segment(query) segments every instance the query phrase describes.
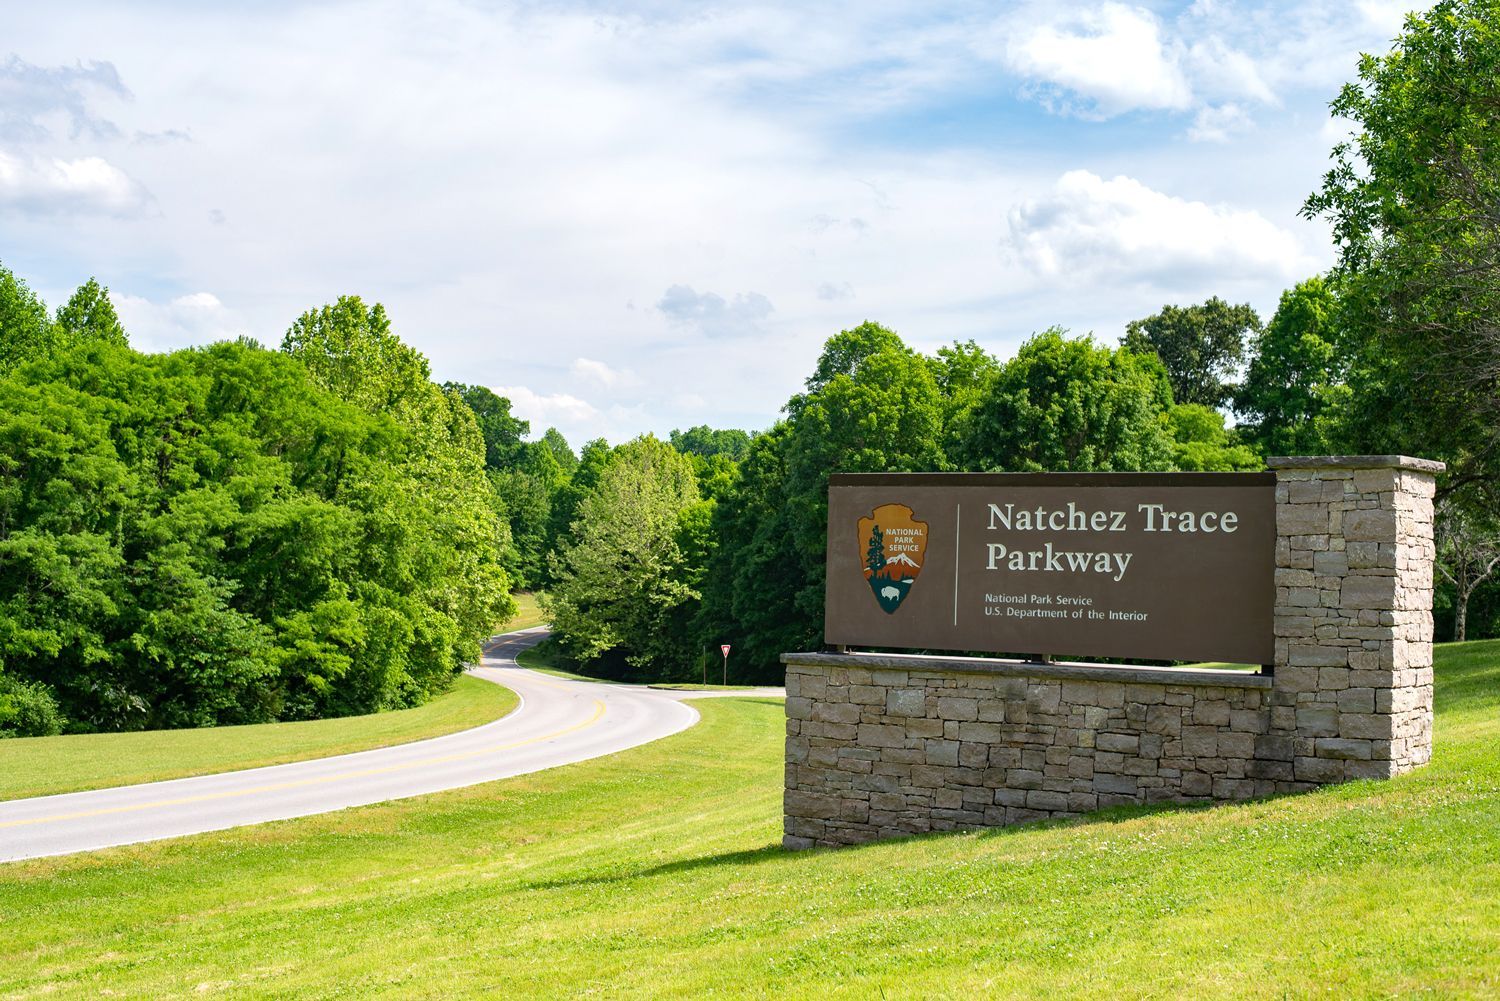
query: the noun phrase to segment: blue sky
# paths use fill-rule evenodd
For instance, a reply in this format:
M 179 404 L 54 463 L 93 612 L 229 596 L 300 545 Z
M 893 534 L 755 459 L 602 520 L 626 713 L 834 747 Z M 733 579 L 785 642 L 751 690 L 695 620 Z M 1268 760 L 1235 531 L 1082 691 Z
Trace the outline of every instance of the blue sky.
M 1056 323 L 1113 342 L 1128 320 L 1216 294 L 1271 313 L 1281 290 L 1332 262 L 1326 226 L 1297 217 L 1344 128 L 1325 109 L 1364 51 L 1385 52 L 1407 5 L 1376 0 L 1297 2 L 886 4 L 432 3 L 16 4 L 0 37 L 0 259 L 55 305 L 91 274 L 107 284 L 138 348 L 161 350 L 247 333 L 274 345 L 299 312 L 350 292 L 387 305 L 399 334 L 430 356 L 436 376 L 495 387 L 540 431 L 555 424 L 576 443 L 700 424 L 764 429 L 809 371 L 826 336 L 870 318 L 888 324 L 924 351 L 967 337 L 1006 357 L 1031 333 Z

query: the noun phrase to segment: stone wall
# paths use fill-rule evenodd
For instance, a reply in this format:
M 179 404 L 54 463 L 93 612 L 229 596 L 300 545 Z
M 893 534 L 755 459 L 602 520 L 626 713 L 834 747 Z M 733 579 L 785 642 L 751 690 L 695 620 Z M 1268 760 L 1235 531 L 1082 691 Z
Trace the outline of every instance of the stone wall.
M 1389 777 L 1428 761 L 1431 749 L 1431 591 L 1433 475 L 1441 464 L 1390 456 L 1272 459 L 1278 477 L 1274 674 L 1031 663 L 978 658 L 830 653 L 787 654 L 785 845 L 792 848 L 855 843 L 881 837 L 1075 815 L 1113 804 L 1247 798 L 1357 778 Z

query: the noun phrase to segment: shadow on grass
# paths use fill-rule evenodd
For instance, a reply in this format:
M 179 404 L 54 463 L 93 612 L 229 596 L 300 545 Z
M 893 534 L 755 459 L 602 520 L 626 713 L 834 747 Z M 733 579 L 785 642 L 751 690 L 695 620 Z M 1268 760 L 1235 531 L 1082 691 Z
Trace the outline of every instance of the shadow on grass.
M 1277 794 L 1250 800 L 1234 801 L 1197 800 L 1193 801 L 1114 806 L 1076 817 L 1038 820 L 1002 827 L 968 827 L 945 831 L 897 835 L 852 845 L 826 846 L 800 851 L 787 850 L 775 843 L 752 849 L 713 854 L 633 869 L 531 883 L 531 889 L 554 889 L 611 885 L 728 866 L 753 866 L 777 861 L 790 862 L 822 856 L 831 852 L 845 856 L 880 847 L 963 837 L 976 837 L 989 840 L 1024 836 L 1031 832 L 1064 828 L 1082 828 L 1126 822 L 1152 816 L 1188 814 L 1252 803 L 1264 803 L 1283 798 L 1309 794 L 1301 792 Z

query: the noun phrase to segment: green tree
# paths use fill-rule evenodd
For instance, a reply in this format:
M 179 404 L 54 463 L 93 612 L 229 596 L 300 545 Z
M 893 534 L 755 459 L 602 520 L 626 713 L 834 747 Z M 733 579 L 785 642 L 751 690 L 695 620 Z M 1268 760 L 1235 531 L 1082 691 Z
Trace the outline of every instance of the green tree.
M 796 605 L 798 597 L 807 586 L 808 569 L 797 548 L 787 504 L 786 457 L 792 432 L 789 423 L 780 422 L 754 440 L 738 472 L 733 491 L 714 507 L 712 527 L 716 543 L 703 584 L 701 607 L 692 627 L 701 644 L 713 647 L 726 641 L 735 645 L 737 673 L 745 678 L 774 684 L 783 676 L 779 658 L 783 652 L 815 648 L 821 637 L 821 623 Z
M 484 387 L 446 381 L 441 387 L 445 390 L 457 394 L 473 413 L 485 446 L 485 466 L 492 471 L 512 468 L 517 464 L 525 436 L 530 433 L 530 422 L 511 416 L 511 401 Z
M 1475 590 L 1500 568 L 1500 528 L 1489 505 L 1476 503 L 1473 496 L 1449 494 L 1436 508 L 1436 559 L 1434 565 L 1441 583 L 1444 579 L 1453 592 L 1454 624 L 1453 640 L 1460 643 L 1467 639 L 1468 608 Z
M 708 458 L 722 455 L 731 460 L 738 461 L 743 458 L 749 447 L 752 437 L 749 433 L 738 429 L 713 429 L 705 425 L 699 425 L 685 431 L 673 430 L 669 436 L 670 443 L 681 452 Z
M 124 346 L 128 343 L 128 338 L 110 300 L 107 288 L 101 286 L 94 277 L 79 287 L 65 305 L 59 307 L 56 313 L 56 329 L 58 338 L 67 344 L 85 340 L 99 340 Z
M 1333 420 L 1348 396 L 1336 324 L 1337 301 L 1328 283 L 1315 276 L 1282 293 L 1277 312 L 1254 341 L 1251 361 L 1235 400 L 1235 409 L 1241 417 L 1240 435 L 1267 455 L 1319 455 L 1332 451 Z
M 55 329 L 48 316 L 46 307 L 27 285 L 4 266 L 0 264 L 0 375 L 27 360 L 43 356 L 51 347 L 55 338 Z
M 998 360 L 974 341 L 970 340 L 939 348 L 934 358 L 929 359 L 935 381 L 943 401 L 943 447 L 948 454 L 957 456 L 966 433 L 966 422 L 988 383 L 996 377 L 1000 368 Z
M 548 427 L 541 440 L 551 451 L 558 467 L 565 477 L 571 477 L 577 469 L 579 460 L 563 434 L 556 427 Z
M 959 455 L 968 468 L 1001 471 L 1117 471 L 1169 469 L 1172 464 L 1172 440 L 1166 416 L 1173 402 L 1165 371 L 1156 357 L 1096 344 L 1091 337 L 1072 338 L 1056 326 L 1028 340 L 989 383 L 971 414 Z
M 1356 124 L 1356 136 L 1333 147 L 1334 166 L 1302 208 L 1304 215 L 1329 219 L 1340 256 L 1332 277 L 1338 288 L 1343 325 L 1353 344 L 1349 382 L 1353 392 L 1345 442 L 1352 447 L 1435 455 L 1450 461 L 1448 490 L 1472 481 L 1500 479 L 1500 247 L 1500 123 L 1500 5 L 1494 0 L 1444 0 L 1422 14 L 1411 14 L 1389 53 L 1361 57 L 1357 80 L 1346 85 L 1331 105 L 1332 113 Z
M 895 332 L 877 323 L 866 321 L 855 328 L 842 331 L 827 340 L 812 375 L 805 381 L 808 393 L 817 393 L 839 375 L 854 377 L 869 358 L 886 351 L 911 354 L 911 350 Z M 788 408 L 795 411 L 799 397 L 794 397 Z
M 648 677 L 668 677 L 696 662 L 696 648 L 687 646 L 680 625 L 693 609 L 685 607 L 699 596 L 688 582 L 688 562 L 682 546 L 685 515 L 699 500 L 689 461 L 669 445 L 648 435 L 616 448 L 593 486 L 581 500 L 571 536 L 560 552 L 551 556 L 553 583 L 544 600 L 557 638 L 565 651 L 578 660 L 592 660 L 611 654 L 622 661 L 631 673 Z
M 345 295 L 336 302 L 302 314 L 288 330 L 280 347 L 305 365 L 318 384 L 370 414 L 422 405 L 433 397 L 422 388 L 430 385 L 428 360 L 393 334 L 385 308 L 379 303 L 367 309 L 359 297 Z
M 1175 404 L 1169 410 L 1167 416 L 1172 438 L 1172 468 L 1184 471 L 1252 471 L 1264 468 L 1264 458 L 1254 447 L 1237 442 L 1225 426 L 1224 416 L 1220 412 L 1199 404 Z
M 1231 305 L 1215 296 L 1202 304 L 1186 307 L 1166 305 L 1158 314 L 1128 323 L 1122 345 L 1138 354 L 1156 354 L 1165 366 L 1174 398 L 1178 403 L 1196 403 L 1212 407 L 1220 406 L 1231 397 L 1233 390 L 1230 380 L 1244 357 L 1245 337 L 1260 330 L 1260 320 L 1249 304 Z

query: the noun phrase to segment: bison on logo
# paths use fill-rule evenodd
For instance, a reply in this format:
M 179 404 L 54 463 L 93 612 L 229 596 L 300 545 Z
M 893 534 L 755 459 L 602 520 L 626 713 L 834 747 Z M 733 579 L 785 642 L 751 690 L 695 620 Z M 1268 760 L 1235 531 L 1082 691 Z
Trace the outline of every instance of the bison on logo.
M 858 531 L 863 558 L 864 576 L 881 608 L 888 614 L 894 613 L 904 600 L 921 572 L 927 543 L 928 523 L 914 520 L 912 508 L 897 504 L 887 504 L 874 508 L 871 517 L 858 519 Z

